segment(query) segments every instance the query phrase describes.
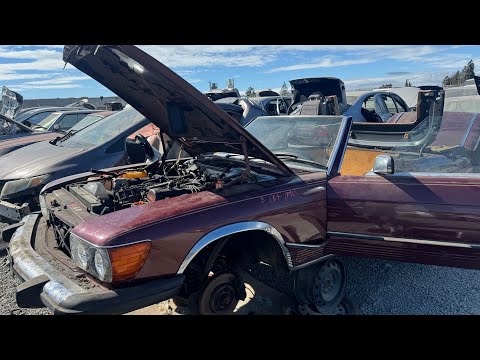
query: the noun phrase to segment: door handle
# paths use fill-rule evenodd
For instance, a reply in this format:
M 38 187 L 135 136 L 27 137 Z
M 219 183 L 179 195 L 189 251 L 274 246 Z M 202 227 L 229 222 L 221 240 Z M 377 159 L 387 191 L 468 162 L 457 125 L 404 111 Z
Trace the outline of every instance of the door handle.
M 301 195 L 303 196 L 310 196 L 318 194 L 318 193 L 326 191 L 326 188 L 323 186 L 318 186 L 309 190 L 308 190 Z

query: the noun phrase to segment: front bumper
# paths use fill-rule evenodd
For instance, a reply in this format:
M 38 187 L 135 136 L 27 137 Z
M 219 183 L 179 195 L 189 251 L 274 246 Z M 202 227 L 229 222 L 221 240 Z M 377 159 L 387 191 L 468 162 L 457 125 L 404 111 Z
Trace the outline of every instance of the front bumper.
M 0 216 L 1 216 L 11 221 L 19 221 L 25 216 L 31 212 L 30 208 L 28 203 L 24 203 L 20 206 L 11 203 L 6 201 L 0 201 Z
M 138 285 L 113 290 L 105 289 L 93 291 L 86 290 L 54 268 L 50 263 L 39 255 L 32 247 L 32 242 L 41 214 L 33 213 L 23 219 L 24 225 L 17 229 L 10 242 L 9 248 L 10 260 L 13 265 L 13 271 L 24 282 L 17 287 L 17 304 L 22 307 L 37 307 L 42 304 L 49 308 L 55 314 L 121 314 L 166 300 L 176 295 L 182 286 L 184 279 L 184 275 L 178 275 L 171 278 L 154 280 Z

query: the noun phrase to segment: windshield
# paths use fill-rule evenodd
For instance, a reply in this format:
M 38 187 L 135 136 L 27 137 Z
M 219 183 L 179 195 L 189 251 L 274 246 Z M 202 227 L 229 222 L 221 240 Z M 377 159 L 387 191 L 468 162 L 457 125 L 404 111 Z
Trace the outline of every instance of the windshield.
M 339 116 L 263 116 L 255 119 L 245 128 L 260 141 L 281 160 L 288 165 L 303 163 L 304 165 L 309 164 L 318 167 L 327 168 L 331 153 L 338 136 L 343 117 Z
M 444 112 L 442 116 L 429 117 L 424 120 L 411 131 L 405 143 L 395 147 L 389 153 L 394 159 L 395 173 L 409 172 L 456 173 L 473 173 L 480 172 L 480 115 L 476 112 Z
M 52 113 L 36 125 L 33 126 L 33 129 L 37 131 L 47 131 L 62 114 L 63 113 L 55 112 L 53 113 Z
M 104 117 L 103 116 L 95 115 L 91 114 L 86 116 L 69 130 L 69 132 L 76 132 L 100 120 Z
M 65 140 L 59 146 L 74 148 L 90 148 L 104 144 L 118 135 L 145 120 L 144 116 L 133 108 L 129 108 L 118 112 L 110 116 L 104 118 L 81 131 L 76 135 Z

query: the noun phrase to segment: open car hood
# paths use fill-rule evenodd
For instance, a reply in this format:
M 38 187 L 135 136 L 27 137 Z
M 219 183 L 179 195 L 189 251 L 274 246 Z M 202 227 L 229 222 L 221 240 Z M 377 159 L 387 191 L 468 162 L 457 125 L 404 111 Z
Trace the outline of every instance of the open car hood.
M 243 154 L 242 146 L 246 149 L 248 155 L 271 162 L 287 174 L 294 173 L 265 147 L 208 98 L 182 78 L 160 62 L 133 45 L 68 45 L 64 47 L 63 59 L 81 71 L 90 76 L 118 95 L 158 127 L 171 138 L 177 140 L 190 155 L 195 156 L 208 152 L 230 152 Z

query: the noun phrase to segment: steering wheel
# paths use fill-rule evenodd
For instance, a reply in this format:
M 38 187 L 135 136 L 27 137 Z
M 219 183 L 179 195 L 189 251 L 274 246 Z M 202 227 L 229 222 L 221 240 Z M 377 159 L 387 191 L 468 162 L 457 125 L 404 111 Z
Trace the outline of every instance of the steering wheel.
M 153 158 L 154 154 L 153 148 L 146 138 L 142 135 L 141 134 L 137 134 L 135 137 L 135 142 L 143 145 L 143 148 L 144 146 L 148 158 Z
M 280 98 L 277 98 L 276 101 L 276 107 L 277 115 L 286 114 L 286 110 L 287 111 L 285 104 L 286 105 Z

